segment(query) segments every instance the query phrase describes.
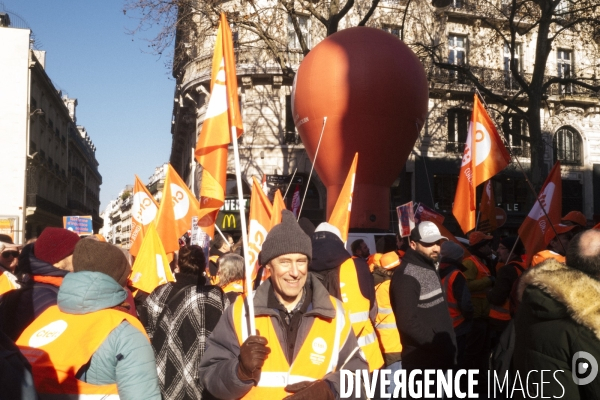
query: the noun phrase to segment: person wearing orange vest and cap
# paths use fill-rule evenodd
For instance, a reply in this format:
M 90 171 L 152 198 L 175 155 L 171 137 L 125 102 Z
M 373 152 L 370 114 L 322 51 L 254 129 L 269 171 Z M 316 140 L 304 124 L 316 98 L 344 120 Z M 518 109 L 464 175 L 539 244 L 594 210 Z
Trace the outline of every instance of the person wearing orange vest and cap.
M 160 399 L 156 364 L 152 348 L 141 323 L 134 317 L 125 311 L 127 294 L 124 288 L 131 270 L 127 261 L 121 250 L 113 245 L 93 240 L 82 240 L 77 243 L 73 256 L 73 272 L 66 275 L 59 290 L 57 304 L 48 308 L 27 327 L 16 342 L 22 353 L 31 364 L 35 387 L 42 398 L 101 398 L 106 397 L 125 399 Z
M 578 233 L 587 228 L 587 219 L 584 214 L 579 211 L 571 211 L 564 216 L 561 221 L 561 224 L 566 225 L 576 225 L 579 229 L 574 233 Z
M 474 312 L 471 300 L 471 295 L 468 289 L 466 279 L 463 274 L 464 267 L 461 262 L 464 256 L 464 249 L 459 245 L 451 241 L 447 241 L 441 244 L 441 258 L 439 270 L 442 286 L 446 295 L 447 304 L 453 323 L 457 344 L 457 368 L 464 368 L 463 364 L 464 360 L 466 344 L 466 339 L 471 330 Z
M 545 242 L 548 248 L 535 254 L 532 258 L 531 267 L 534 267 L 548 259 L 554 259 L 559 262 L 565 263 L 565 257 L 568 246 L 571 239 L 575 234 L 578 229 L 578 225 L 566 225 L 561 223 L 555 225 L 553 230 L 550 226 L 545 233 Z
M 283 210 L 281 223 L 273 227 L 266 237 L 259 255 L 259 261 L 270 273 L 270 277 L 258 287 L 253 298 L 257 335 L 250 335 L 246 311 L 248 304 L 245 296 L 239 296 L 233 305 L 226 310 L 207 342 L 207 346 L 198 371 L 203 386 L 215 397 L 223 399 L 281 399 L 285 397 L 292 400 L 326 400 L 339 398 L 340 388 L 340 370 L 345 369 L 352 371 L 367 368 L 367 364 L 360 354 L 348 314 L 344 309 L 341 301 L 331 296 L 315 276 L 307 270 L 312 256 L 311 240 L 301 229 L 291 211 Z
M 510 307 L 510 297 L 514 286 L 518 279 L 527 268 L 521 257 L 524 253 L 525 249 L 522 243 L 518 237 L 506 237 L 501 240 L 497 250 L 500 262 L 504 264 L 497 272 L 496 282 L 492 290 L 487 293 L 487 298 L 490 303 L 490 322 L 492 347 L 511 320 Z
M 219 285 L 231 303 L 233 303 L 238 296 L 244 292 L 244 259 L 239 255 L 230 253 L 222 256 L 219 260 L 219 268 L 218 273 L 219 281 Z
M 339 229 L 328 223 L 324 222 L 319 225 L 312 237 L 313 258 L 309 268 L 324 284 L 331 295 L 343 301 L 345 309 L 349 312 L 353 330 L 358 339 L 359 344 L 369 365 L 370 373 L 384 365 L 384 359 L 381 353 L 379 340 L 373 327 L 377 313 L 373 277 L 364 259 L 360 258 L 351 258 L 344 246 Z
M 401 355 L 402 347 L 399 334 L 391 304 L 389 291 L 390 289 L 391 278 L 395 270 L 400 264 L 400 260 L 396 252 L 389 252 L 381 256 L 380 265 L 376 267 L 373 273 L 375 285 L 375 290 L 378 308 L 378 312 L 375 322 L 375 328 L 385 360 L 385 366 L 384 368 L 391 371 L 391 376 L 402 367 L 401 360 Z M 387 393 L 393 394 L 396 384 L 392 381 Z

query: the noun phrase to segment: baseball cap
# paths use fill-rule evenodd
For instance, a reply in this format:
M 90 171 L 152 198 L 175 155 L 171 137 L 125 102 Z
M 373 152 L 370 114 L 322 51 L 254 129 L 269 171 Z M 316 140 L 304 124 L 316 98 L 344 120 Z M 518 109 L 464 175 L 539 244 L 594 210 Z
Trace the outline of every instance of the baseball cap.
M 576 225 L 555 224 L 554 226 L 554 230 L 549 225 L 547 228 L 544 239 L 545 245 L 548 245 L 552 239 L 554 239 L 556 235 L 557 234 L 559 235 L 570 231 L 576 227 Z M 556 230 L 556 234 L 555 233 Z
M 571 211 L 563 217 L 561 223 L 570 222 L 580 225 L 580 226 L 585 228 L 587 225 L 587 220 L 584 214 L 578 211 Z
M 382 255 L 380 260 L 381 266 L 382 268 L 387 270 L 392 269 L 400 265 L 400 261 L 397 253 L 395 252 L 389 252 Z
M 411 235 L 411 240 L 418 242 L 429 243 L 434 243 L 440 240 L 448 240 L 448 238 L 441 235 L 439 228 L 431 221 L 424 221 L 412 230 Z
M 484 241 L 492 240 L 494 236 L 488 235 L 487 236 L 484 232 L 478 231 L 473 231 L 469 236 L 469 244 L 470 246 L 474 246 Z

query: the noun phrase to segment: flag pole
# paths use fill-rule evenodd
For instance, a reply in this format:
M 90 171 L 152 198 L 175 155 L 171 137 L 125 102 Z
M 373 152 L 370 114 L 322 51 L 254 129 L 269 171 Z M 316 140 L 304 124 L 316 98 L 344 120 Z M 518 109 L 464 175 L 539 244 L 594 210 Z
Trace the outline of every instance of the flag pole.
M 228 240 L 227 239 L 222 232 L 218 227 L 216 223 L 215 223 L 214 227 L 225 242 L 228 243 Z
M 311 166 L 311 168 L 303 197 L 298 213 L 297 220 L 299 220 L 301 215 L 302 210 L 306 195 L 307 194 L 309 185 L 317 158 L 321 142 L 324 132 L 324 130 L 326 125 L 327 117 L 326 115 L 323 120 L 323 124 L 322 129 L 315 153 L 315 157 Z
M 249 329 L 250 335 L 256 335 L 255 319 L 254 315 L 253 297 L 251 291 L 253 286 L 251 277 L 252 271 L 249 265 L 248 242 L 248 234 L 246 225 L 245 206 L 243 195 L 241 176 L 241 170 L 238 145 L 237 130 L 235 126 L 231 126 L 231 136 L 234 152 L 236 179 L 240 212 L 240 218 L 242 234 L 242 239 L 244 256 L 245 274 L 247 295 L 246 300 L 248 305 L 247 316 L 248 314 Z
M 533 194 L 536 200 L 544 214 L 550 226 L 554 232 L 557 238 L 558 234 L 544 207 L 539 198 L 539 194 L 535 190 L 518 158 L 513 154 L 512 150 L 508 144 L 504 135 L 502 135 L 502 140 L 511 158 L 515 160 L 519 168 L 522 173 L 529 188 Z M 488 106 L 479 90 L 476 87 L 475 90 L 482 102 L 485 108 L 488 108 Z M 564 245 L 560 241 L 562 249 L 566 252 Z
M 297 168 L 295 168 L 294 172 L 290 181 L 290 182 L 287 187 L 284 196 L 283 194 L 283 198 L 284 200 L 286 196 L 292 183 L 297 171 Z
M 512 255 L 520 239 L 520 236 L 518 235 L 516 240 L 511 250 L 507 259 L 506 263 L 509 263 Z

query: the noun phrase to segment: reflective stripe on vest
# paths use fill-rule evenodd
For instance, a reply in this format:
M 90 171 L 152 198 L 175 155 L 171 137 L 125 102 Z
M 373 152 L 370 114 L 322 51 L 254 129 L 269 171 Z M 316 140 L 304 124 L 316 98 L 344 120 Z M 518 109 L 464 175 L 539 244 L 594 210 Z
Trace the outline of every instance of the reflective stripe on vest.
M 244 285 L 242 280 L 237 280 L 227 284 L 225 287 L 221 287 L 224 293 L 232 292 L 243 293 L 244 289 Z
M 328 297 L 336 311 L 336 316 L 331 320 L 319 317 L 314 318 L 310 331 L 301 346 L 291 366 L 289 364 L 277 336 L 276 329 L 273 325 L 274 317 L 267 315 L 257 315 L 255 319 L 256 328 L 267 340 L 271 351 L 262 368 L 259 383 L 242 398 L 255 399 L 280 399 L 289 395 L 284 389 L 287 385 L 304 381 L 312 381 L 321 379 L 327 374 L 336 370 L 340 351 L 346 341 L 349 334 L 351 325 L 346 313 L 340 301 L 330 296 Z M 240 345 L 248 338 L 245 295 L 237 298 L 232 308 L 234 326 Z
M 357 338 L 360 347 L 369 365 L 369 372 L 382 367 L 384 362 L 379 343 L 372 323 L 369 317 L 370 303 L 369 299 L 366 298 L 361 294 L 355 262 L 350 258 L 340 266 L 340 290 L 342 299 L 344 306 L 349 312 L 352 323 L 353 330 Z
M 455 296 L 452 289 L 454 281 L 460 272 L 458 269 L 449 274 L 445 276 L 442 280 L 442 285 L 446 294 L 447 298 L 447 303 L 450 315 L 452 319 L 454 328 L 460 325 L 465 319 L 460 310 Z
M 479 280 L 491 276 L 489 269 L 475 256 L 471 255 L 467 257 L 462 261 L 469 260 L 473 262 L 477 269 L 477 275 L 475 280 Z M 486 291 L 471 291 L 471 297 L 476 298 L 486 298 Z
M 503 304 L 502 306 L 494 305 L 490 303 L 490 308 L 489 317 L 497 320 L 504 321 L 511 321 L 510 308 L 510 295 Z M 512 265 L 514 266 L 518 276 L 517 280 L 522 274 L 526 268 L 526 264 L 523 262 L 518 262 L 514 261 L 502 267 L 504 268 L 508 265 Z
M 20 287 L 15 276 L 11 273 L 7 271 L 2 271 L 0 268 L 0 295 L 12 290 L 19 289 Z
M 114 395 L 118 398 L 117 384 L 101 385 L 93 385 L 79 380 L 75 377 L 75 373 L 80 370 L 82 366 L 88 363 L 96 351 L 112 331 L 125 320 L 142 332 L 146 337 L 145 329 L 137 319 L 125 312 L 109 309 L 100 310 L 87 314 L 76 315 L 64 313 L 56 305 L 50 307 L 28 326 L 16 342 L 23 354 L 31 364 L 36 389 L 39 394 L 57 394 L 80 395 L 73 398 L 87 398 L 82 395 Z
M 402 347 L 399 334 L 396 323 L 395 316 L 391 307 L 389 291 L 391 280 L 387 280 L 375 286 L 376 297 L 378 308 L 378 312 L 375 323 L 375 328 L 381 347 L 383 354 L 398 353 L 402 351 Z

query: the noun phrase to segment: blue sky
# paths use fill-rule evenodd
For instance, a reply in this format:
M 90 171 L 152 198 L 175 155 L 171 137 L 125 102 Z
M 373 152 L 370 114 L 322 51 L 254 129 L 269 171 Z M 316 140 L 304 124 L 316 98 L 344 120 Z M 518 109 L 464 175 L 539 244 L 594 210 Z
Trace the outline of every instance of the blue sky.
M 170 125 L 175 82 L 165 64 L 165 60 L 144 52 L 148 49 L 147 44 L 141 37 L 131 37 L 126 30 L 136 27 L 136 21 L 123 13 L 124 0 L 0 0 L 0 7 L 16 13 L 25 20 L 35 35 L 38 49 L 46 51 L 46 71 L 56 87 L 68 93 L 69 97 L 78 99 L 77 124 L 85 126 L 96 148 L 96 155 L 103 180 L 100 194 L 102 211 L 126 184 L 133 184 L 135 173 L 146 183 L 156 167 L 169 160 L 171 145 Z

